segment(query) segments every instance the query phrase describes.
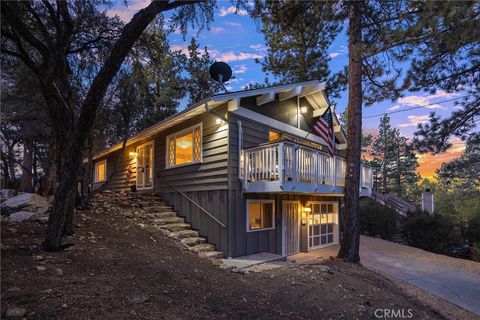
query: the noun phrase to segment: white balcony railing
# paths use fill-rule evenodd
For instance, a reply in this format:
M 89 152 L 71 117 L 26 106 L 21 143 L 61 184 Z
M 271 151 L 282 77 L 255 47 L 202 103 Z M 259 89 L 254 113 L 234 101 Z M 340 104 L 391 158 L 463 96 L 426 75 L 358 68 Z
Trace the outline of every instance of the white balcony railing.
M 298 192 L 331 193 L 342 194 L 345 184 L 346 160 L 337 156 L 332 157 L 321 151 L 291 142 L 283 141 L 242 150 L 240 163 L 244 188 L 245 192 L 280 192 L 285 191 Z M 364 195 L 370 195 L 373 183 L 371 168 L 362 164 L 361 171 L 360 192 Z

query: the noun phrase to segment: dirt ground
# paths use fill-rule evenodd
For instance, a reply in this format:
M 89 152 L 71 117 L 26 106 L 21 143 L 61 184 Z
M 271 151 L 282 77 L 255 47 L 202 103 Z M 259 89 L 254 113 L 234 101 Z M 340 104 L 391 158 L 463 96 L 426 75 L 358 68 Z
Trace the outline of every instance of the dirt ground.
M 117 211 L 88 210 L 77 214 L 76 235 L 65 239 L 64 243 L 74 244 L 68 251 L 49 253 L 42 251 L 39 245 L 43 239 L 45 226 L 35 222 L 25 222 L 17 224 L 2 222 L 1 258 L 1 303 L 2 319 L 6 310 L 17 307 L 26 309 L 25 317 L 29 319 L 375 319 L 375 310 L 383 309 L 411 311 L 414 319 L 445 319 L 440 313 L 410 296 L 391 281 L 359 265 L 349 264 L 336 259 L 321 265 L 305 265 L 283 266 L 246 274 L 238 274 L 212 265 L 209 260 L 199 258 L 174 241 L 152 228 L 140 226 Z

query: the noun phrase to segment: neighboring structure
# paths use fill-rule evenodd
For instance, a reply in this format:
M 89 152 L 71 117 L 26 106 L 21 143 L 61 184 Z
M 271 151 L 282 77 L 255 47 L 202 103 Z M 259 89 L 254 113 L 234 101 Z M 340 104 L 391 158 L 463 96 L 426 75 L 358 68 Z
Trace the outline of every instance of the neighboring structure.
M 228 257 L 264 252 L 288 255 L 301 251 L 306 251 L 338 243 L 340 236 L 340 212 L 344 195 L 346 139 L 337 117 L 333 114 L 336 143 L 336 156 L 328 156 L 325 141 L 311 132 L 305 140 L 315 118 L 323 113 L 329 104 L 325 91 L 325 84 L 318 81 L 312 81 L 216 95 L 196 104 L 169 118 L 129 138 L 124 154 L 119 157 L 121 143 L 94 155 L 94 187 L 99 185 L 110 175 L 117 160 L 119 166 L 109 186 L 112 191 L 129 192 L 135 185 L 137 192 L 157 193 L 172 205 L 180 215 Z M 372 169 L 361 165 L 361 195 L 370 197 L 372 186 Z
M 434 214 L 434 196 L 432 192 L 431 192 L 429 188 L 428 188 L 422 193 L 421 198 L 421 205 L 422 211 L 426 212 L 430 214 Z

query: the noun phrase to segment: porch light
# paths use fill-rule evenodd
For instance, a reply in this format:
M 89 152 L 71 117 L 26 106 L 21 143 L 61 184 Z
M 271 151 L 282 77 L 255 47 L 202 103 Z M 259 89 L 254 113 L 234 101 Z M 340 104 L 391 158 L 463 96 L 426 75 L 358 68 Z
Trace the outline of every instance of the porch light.
M 311 212 L 311 208 L 309 207 L 303 207 L 302 212 L 302 218 L 301 216 L 302 221 L 302 225 L 306 225 L 307 221 L 307 214 Z
M 225 122 L 220 118 L 216 118 L 215 123 L 218 125 L 222 124 Z
M 129 151 L 129 156 L 133 157 L 137 157 L 137 153 L 133 151 L 131 151 L 130 153 Z
M 300 109 L 300 111 L 302 114 L 307 113 L 308 109 L 306 106 L 302 106 Z

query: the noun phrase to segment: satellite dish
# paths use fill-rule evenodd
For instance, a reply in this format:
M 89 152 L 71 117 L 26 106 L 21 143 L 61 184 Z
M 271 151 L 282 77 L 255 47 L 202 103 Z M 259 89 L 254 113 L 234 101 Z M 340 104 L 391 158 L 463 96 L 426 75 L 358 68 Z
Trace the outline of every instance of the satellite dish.
M 232 70 L 230 66 L 226 63 L 222 62 L 214 62 L 210 67 L 209 69 L 209 73 L 212 79 L 220 83 L 223 87 L 223 83 L 227 82 L 231 79 L 232 75 Z

